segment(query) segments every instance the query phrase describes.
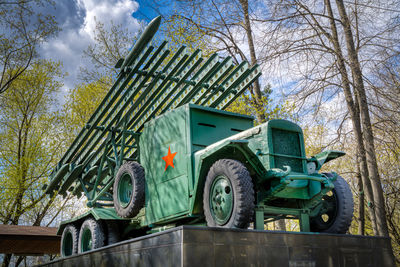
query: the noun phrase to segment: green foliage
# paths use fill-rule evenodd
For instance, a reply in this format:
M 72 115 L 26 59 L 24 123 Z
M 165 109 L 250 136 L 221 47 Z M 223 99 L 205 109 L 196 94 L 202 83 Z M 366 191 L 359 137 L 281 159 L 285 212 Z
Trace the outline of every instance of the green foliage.
M 303 131 L 305 143 L 306 155 L 311 156 L 317 154 L 321 152 L 327 147 L 326 143 L 326 139 L 328 135 L 328 129 L 325 125 L 319 124 L 312 126 L 310 125 L 303 127 Z
M 40 189 L 47 180 L 47 176 L 58 158 L 62 141 L 62 133 L 59 127 L 61 119 L 57 112 L 52 112 L 52 108 L 56 101 L 56 95 L 63 84 L 60 80 L 63 76 L 60 63 L 41 60 L 35 62 L 13 82 L 9 89 L 0 97 L 0 184 L 0 222 L 7 224 L 18 224 L 22 216 L 28 212 L 38 207 L 39 202 L 43 200 L 50 205 L 54 199 L 48 199 Z M 41 221 L 44 209 L 39 209 L 36 213 L 36 218 L 32 223 Z
M 162 31 L 164 32 L 169 43 L 169 47 L 173 53 L 181 46 L 185 45 L 190 52 L 194 52 L 196 49 L 200 49 L 205 57 L 210 56 L 214 51 L 210 49 L 208 45 L 207 38 L 203 30 L 194 27 L 193 24 L 189 22 L 180 15 L 174 15 L 161 25 Z
M 387 220 L 393 247 L 394 253 L 400 263 L 400 212 L 399 208 L 400 204 L 400 164 L 400 134 L 397 122 L 400 120 L 400 112 L 392 112 L 387 118 L 385 115 L 383 120 L 375 124 L 374 132 L 376 139 L 375 145 L 379 170 L 382 181 L 383 190 L 385 198 L 385 204 L 387 215 L 388 213 Z
M 286 119 L 294 121 L 295 117 L 291 114 L 293 114 L 294 107 L 290 106 L 288 102 L 286 102 L 283 104 L 273 104 L 271 99 L 272 89 L 268 85 L 263 92 L 262 98 L 260 103 L 257 103 L 254 96 L 250 93 L 246 93 L 241 96 L 232 103 L 227 109 L 227 111 L 253 116 L 257 118 L 257 115 L 263 115 L 260 117 L 265 117 L 265 121 L 260 122 L 262 123 L 272 119 Z
M 63 107 L 63 111 L 66 120 L 64 126 L 71 134 L 71 139 L 82 128 L 89 119 L 104 97 L 109 89 L 108 84 L 113 83 L 109 77 L 105 77 L 93 82 L 79 84 L 69 92 L 66 98 L 66 102 Z

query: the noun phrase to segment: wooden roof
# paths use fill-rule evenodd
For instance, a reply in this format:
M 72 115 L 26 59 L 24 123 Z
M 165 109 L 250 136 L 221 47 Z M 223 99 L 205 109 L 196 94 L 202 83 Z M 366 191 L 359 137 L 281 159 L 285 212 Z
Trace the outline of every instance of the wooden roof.
M 26 226 L 16 225 L 0 225 L 0 253 L 3 254 L 35 255 L 46 254 L 58 254 L 60 250 L 60 244 L 61 236 L 57 235 L 57 228 L 53 227 Z

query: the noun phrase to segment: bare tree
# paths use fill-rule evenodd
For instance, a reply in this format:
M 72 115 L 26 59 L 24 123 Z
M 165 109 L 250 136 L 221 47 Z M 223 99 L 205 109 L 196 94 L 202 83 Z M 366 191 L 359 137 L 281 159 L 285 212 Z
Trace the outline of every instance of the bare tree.
M 246 0 L 233 1 L 213 0 L 208 1 L 182 0 L 178 4 L 179 14 L 174 15 L 182 17 L 203 34 L 216 51 L 222 51 L 235 58 L 246 59 L 253 63 L 257 62 L 268 72 L 280 73 L 284 76 L 292 76 L 295 85 L 289 84 L 292 96 L 296 96 L 296 101 L 299 107 L 311 107 L 317 113 L 325 103 L 333 98 L 343 99 L 345 105 L 338 104 L 341 111 L 337 117 L 341 125 L 346 126 L 345 120 L 349 119 L 357 145 L 357 157 L 363 189 L 369 203 L 368 210 L 375 235 L 388 236 L 383 191 L 376 156 L 376 152 L 371 112 L 373 90 L 366 82 L 374 64 L 382 59 L 378 54 L 384 51 L 393 51 L 397 47 L 399 32 L 398 13 L 394 12 L 396 8 L 379 8 L 386 5 L 371 1 L 362 1 L 346 2 L 325 0 L 322 4 L 318 1 L 252 1 L 250 5 Z M 257 90 L 251 92 L 257 99 Z M 380 20 L 379 26 L 376 22 L 377 15 Z
M 164 14 L 166 20 L 170 22 L 177 18 L 186 22 L 182 24 L 177 24 L 169 30 L 178 34 L 183 31 L 179 29 L 186 27 L 185 30 L 193 35 L 200 34 L 204 39 L 208 40 L 208 49 L 212 51 L 224 53 L 232 57 L 236 63 L 245 60 L 249 62 L 253 65 L 259 63 L 251 20 L 251 9 L 248 0 L 209 0 L 205 1 L 191 0 L 179 0 L 175 8 L 176 12 Z M 250 89 L 249 105 L 254 105 L 254 109 L 261 112 L 256 112 L 255 114 L 259 123 L 263 122 L 267 119 L 262 111 L 265 104 L 265 96 L 258 79 Z
M 51 1 L 46 0 L 40 1 L 27 0 L 23 1 L 0 1 L 0 24 L 5 30 L 0 33 L 0 64 L 1 68 L 0 89 L 0 94 L 6 91 L 14 80 L 18 78 L 30 65 L 32 61 L 37 55 L 37 50 L 39 45 L 56 34 L 59 30 L 53 16 L 42 14 L 38 11 L 40 6 L 44 4 L 51 4 Z
M 383 180 L 388 226 L 392 238 L 395 255 L 399 255 L 400 247 L 400 212 L 399 208 L 400 200 L 400 182 L 400 170 L 399 166 L 400 158 L 400 95 L 400 68 L 397 61 L 400 52 L 392 51 L 381 51 L 381 56 L 382 60 L 376 63 L 373 74 L 366 81 L 369 87 L 373 88 L 373 101 L 371 106 L 371 110 L 374 120 L 373 129 L 374 129 L 380 174 Z
M 110 23 L 109 27 L 105 27 L 104 23 L 96 20 L 96 26 L 93 33 L 95 37 L 94 38 L 95 43 L 93 45 L 89 45 L 84 52 L 84 56 L 90 60 L 92 64 L 86 67 L 82 67 L 79 77 L 83 82 L 88 83 L 98 81 L 103 81 L 105 89 L 106 90 L 112 86 L 112 79 L 105 79 L 103 78 L 118 74 L 118 70 L 114 68 L 115 65 L 119 59 L 124 57 L 132 46 L 138 34 L 132 32 L 127 28 L 122 25 L 116 24 L 112 21 L 108 22 Z
M 261 39 L 265 40 L 263 62 L 275 64 L 290 61 L 292 65 L 286 65 L 299 81 L 292 91 L 301 101 L 314 101 L 314 109 L 318 112 L 323 102 L 333 96 L 339 96 L 343 93 L 357 145 L 357 160 L 359 167 L 362 184 L 358 185 L 365 191 L 368 202 L 368 208 L 373 230 L 375 235 L 389 236 L 384 196 L 376 155 L 375 141 L 371 113 L 371 107 L 373 88 L 365 86 L 372 65 L 381 59 L 375 51 L 392 51 L 398 41 L 399 24 L 395 22 L 398 15 L 394 14 L 386 20 L 381 15 L 380 28 L 376 28 L 371 20 L 371 3 L 367 2 L 360 4 L 359 1 L 351 2 L 346 6 L 342 0 L 325 0 L 323 5 L 316 1 L 269 1 L 270 13 L 257 21 L 264 25 L 263 31 L 264 35 Z

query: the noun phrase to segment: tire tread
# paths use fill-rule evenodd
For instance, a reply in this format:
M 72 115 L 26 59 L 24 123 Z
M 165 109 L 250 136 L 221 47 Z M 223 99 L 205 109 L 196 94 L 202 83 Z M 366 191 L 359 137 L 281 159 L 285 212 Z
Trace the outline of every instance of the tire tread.
M 354 203 L 352 194 L 351 190 L 349 186 L 344 178 L 338 175 L 336 181 L 333 182 L 334 186 L 335 186 L 333 190 L 337 198 L 338 204 L 338 208 L 336 217 L 331 225 L 326 229 L 322 229 L 317 220 L 311 218 L 310 223 L 311 231 L 318 232 L 332 233 L 341 234 L 345 234 L 348 230 L 351 224 L 353 216 L 354 207 Z M 331 173 L 325 173 L 326 176 L 331 177 L 334 175 Z
M 78 247 L 79 231 L 77 227 L 73 224 L 69 224 L 67 225 L 66 225 L 63 231 L 61 239 L 60 251 L 60 255 L 63 257 L 65 257 L 66 256 L 63 251 L 63 241 L 65 237 L 65 236 L 69 231 L 72 235 L 72 239 L 73 243 L 72 248 L 72 255 L 74 255 L 78 253 Z
M 84 252 L 82 251 L 81 242 L 83 233 L 86 228 L 89 228 L 92 234 L 92 250 L 95 249 L 102 247 L 105 245 L 105 237 L 104 230 L 100 222 L 99 222 L 92 218 L 87 218 L 83 223 L 80 230 L 79 234 L 78 249 L 79 253 L 80 253 Z
M 145 202 L 145 173 L 143 167 L 138 163 L 134 161 L 128 161 L 123 164 L 118 171 L 114 182 L 113 191 L 113 201 L 115 209 L 118 215 L 123 218 L 132 218 L 136 216 L 143 207 Z M 119 204 L 118 197 L 118 186 L 119 180 L 124 172 L 128 172 L 133 178 L 133 186 L 134 190 L 132 194 L 132 199 L 127 207 L 123 207 Z
M 222 172 L 230 179 L 235 195 L 234 199 L 234 209 L 230 219 L 223 227 L 232 228 L 230 227 L 239 228 L 247 228 L 253 217 L 254 209 L 254 192 L 252 179 L 246 167 L 239 161 L 231 159 L 220 159 L 213 164 L 210 169 L 207 176 L 203 196 L 203 204 L 204 212 L 208 226 L 218 226 L 215 222 L 211 214 L 209 204 L 209 190 L 214 178 Z

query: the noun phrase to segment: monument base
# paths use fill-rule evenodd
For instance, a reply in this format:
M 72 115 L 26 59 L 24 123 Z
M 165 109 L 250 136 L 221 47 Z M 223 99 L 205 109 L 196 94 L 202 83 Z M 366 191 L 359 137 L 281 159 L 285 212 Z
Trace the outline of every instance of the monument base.
M 390 254 L 390 239 L 381 237 L 374 237 L 326 234 L 263 231 L 185 226 L 175 228 L 138 238 L 125 241 L 85 253 L 53 261 L 40 266 L 170 266 L 210 267 L 235 266 L 277 266 L 282 267 L 349 266 L 355 267 L 376 266 L 392 266 Z

